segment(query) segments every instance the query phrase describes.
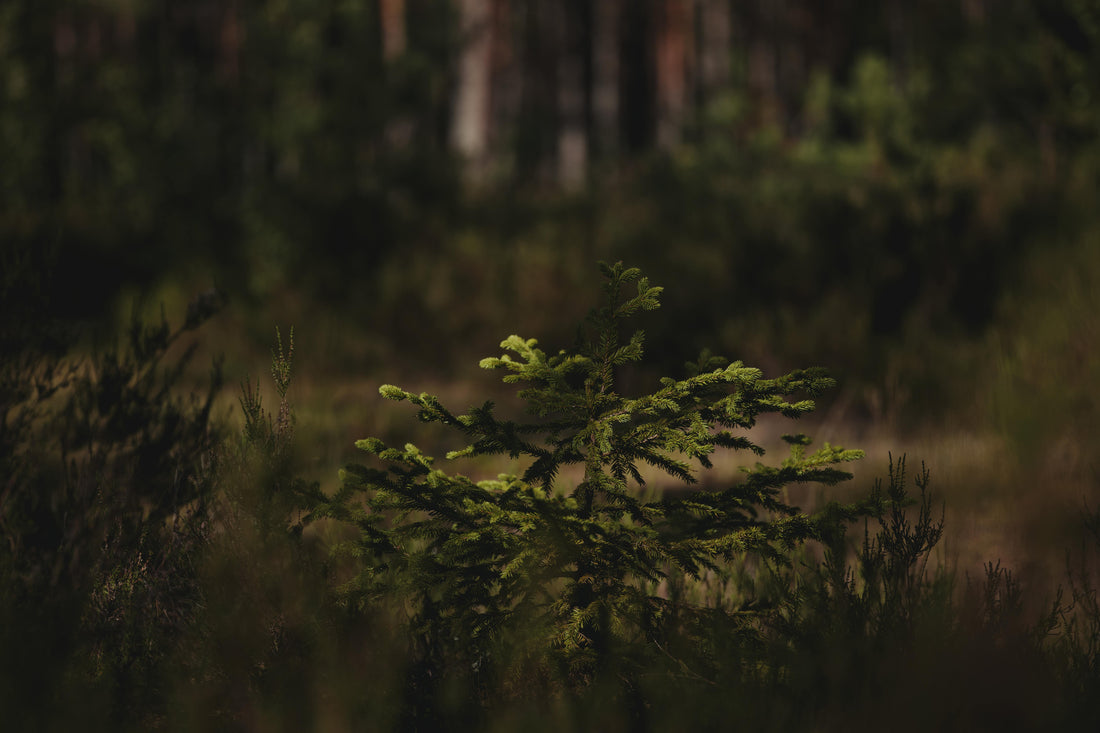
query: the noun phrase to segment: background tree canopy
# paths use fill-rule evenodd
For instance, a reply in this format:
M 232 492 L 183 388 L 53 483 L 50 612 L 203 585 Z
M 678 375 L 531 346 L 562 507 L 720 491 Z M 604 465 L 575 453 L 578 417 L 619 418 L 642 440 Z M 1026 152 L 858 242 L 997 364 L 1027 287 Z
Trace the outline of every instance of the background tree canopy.
M 508 303 L 558 304 L 598 259 L 624 258 L 694 286 L 676 308 L 695 324 L 668 336 L 749 350 L 752 357 L 800 362 L 810 355 L 867 382 L 902 368 L 897 346 L 980 338 L 997 319 L 1040 251 L 1063 250 L 1095 231 L 1100 9 L 1091 2 L 818 2 L 442 0 L 199 2 L 11 2 L 1 11 L 0 228 L 7 260 L 50 274 L 50 313 L 94 318 L 111 311 L 119 294 L 168 282 L 218 286 L 249 303 L 292 289 L 363 322 L 373 340 L 388 344 L 413 327 L 429 331 L 432 351 L 454 349 L 511 317 Z M 853 323 L 846 338 L 816 341 L 814 323 L 842 317 Z M 407 339 L 381 358 L 424 357 Z M 435 294 L 419 293 L 413 284 L 425 273 L 439 281 Z

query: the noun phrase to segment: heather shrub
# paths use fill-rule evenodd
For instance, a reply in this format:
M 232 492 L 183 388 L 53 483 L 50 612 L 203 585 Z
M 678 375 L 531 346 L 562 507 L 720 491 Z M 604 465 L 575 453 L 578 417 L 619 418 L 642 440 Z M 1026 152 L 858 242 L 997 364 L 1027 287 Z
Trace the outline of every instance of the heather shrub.
M 76 348 L 75 336 L 41 318 L 36 323 L 48 337 L 35 333 L 34 324 L 5 322 L 5 342 L 18 346 L 0 357 L 0 471 L 5 476 L 0 511 L 0 656 L 23 663 L 3 665 L 0 704 L 14 728 L 42 729 L 51 720 L 78 713 L 71 699 L 89 703 L 79 718 L 84 725 L 154 714 L 162 692 L 164 666 L 177 636 L 189 623 L 200 596 L 193 565 L 208 533 L 208 513 L 215 484 L 216 448 L 222 432 L 211 411 L 221 380 L 216 364 L 205 396 L 180 396 L 177 388 L 194 349 L 180 343 L 221 305 L 219 296 L 210 293 L 194 301 L 181 328 L 171 329 L 166 320 L 150 325 L 135 318 L 122 343 L 84 355 Z

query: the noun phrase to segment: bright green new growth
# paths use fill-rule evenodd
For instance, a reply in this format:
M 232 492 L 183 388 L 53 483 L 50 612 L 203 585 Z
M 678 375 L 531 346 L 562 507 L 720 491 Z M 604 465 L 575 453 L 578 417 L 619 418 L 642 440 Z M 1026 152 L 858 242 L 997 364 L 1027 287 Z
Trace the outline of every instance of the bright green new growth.
M 388 384 L 379 389 L 384 398 L 416 404 L 421 421 L 446 425 L 465 435 L 468 445 L 447 458 L 503 455 L 531 462 L 523 473 L 480 482 L 441 470 L 412 443 L 395 449 L 372 437 L 356 445 L 379 458 L 387 467 L 348 466 L 338 496 L 314 513 L 356 521 L 361 531 L 353 552 L 366 562 L 348 589 L 363 600 L 380 599 L 395 591 L 411 611 L 412 628 L 424 635 L 427 654 L 446 654 L 442 647 L 457 642 L 458 656 L 476 667 L 491 658 L 501 641 L 522 636 L 536 658 L 558 662 L 555 668 L 572 679 L 587 679 L 627 648 L 661 648 L 667 618 L 694 613 L 748 614 L 748 608 L 700 609 L 657 592 L 659 584 L 728 571 L 749 556 L 784 564 L 792 547 L 823 535 L 825 519 L 804 514 L 781 497 L 782 488 L 794 482 L 833 484 L 851 477 L 836 465 L 863 457 L 861 452 L 827 446 L 807 456 L 805 435 L 787 436 L 791 454 L 776 468 L 756 463 L 740 482 L 721 490 L 692 490 L 654 498 L 641 496 L 645 465 L 683 485 L 694 484 L 697 467 L 712 468 L 711 456 L 720 448 L 765 453 L 745 434 L 765 412 L 796 418 L 815 408 L 811 400 L 787 401 L 791 395 L 813 397 L 834 383 L 818 369 L 802 370 L 766 380 L 759 370 L 704 353 L 683 379 L 663 378 L 655 392 L 634 398 L 618 392 L 616 368 L 642 360 L 644 339 L 641 330 L 624 339 L 624 321 L 641 311 L 659 308 L 660 292 L 638 270 L 602 264 L 606 302 L 588 317 L 588 331 L 574 349 L 548 356 L 535 341 L 511 336 L 500 345 L 509 353 L 481 361 L 482 368 L 505 371 L 504 382 L 524 384 L 519 394 L 532 418 L 529 423 L 498 419 L 490 402 L 457 416 L 429 394 L 413 394 Z M 563 479 L 562 468 L 583 465 L 583 477 L 573 485 Z

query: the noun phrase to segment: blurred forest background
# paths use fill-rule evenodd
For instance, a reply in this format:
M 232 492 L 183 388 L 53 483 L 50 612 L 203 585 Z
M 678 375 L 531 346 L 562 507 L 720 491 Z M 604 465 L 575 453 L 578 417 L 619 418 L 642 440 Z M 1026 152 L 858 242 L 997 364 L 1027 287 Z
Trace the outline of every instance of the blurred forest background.
M 646 323 L 653 369 L 680 375 L 683 360 L 704 347 L 774 373 L 810 364 L 827 366 L 841 383 L 806 430 L 819 439 L 868 449 L 866 474 L 882 474 L 888 449 L 928 463 L 947 502 L 959 567 L 999 557 L 1016 564 L 1059 562 L 1086 503 L 1099 501 L 1094 441 L 1100 419 L 1100 3 L 1090 0 L 312 0 L 13 0 L 0 4 L 0 225 L 4 350 L 94 348 L 123 330 L 133 306 L 180 323 L 195 295 L 216 287 L 230 305 L 199 337 L 204 354 L 224 354 L 229 384 L 267 371 L 274 326 L 295 326 L 299 447 L 308 470 L 327 483 L 366 434 L 408 440 L 411 422 L 376 396 L 382 381 L 435 392 L 459 409 L 498 388 L 475 365 L 511 333 L 538 338 L 548 350 L 569 344 L 577 319 L 594 304 L 598 259 L 639 266 L 666 290 L 665 306 Z

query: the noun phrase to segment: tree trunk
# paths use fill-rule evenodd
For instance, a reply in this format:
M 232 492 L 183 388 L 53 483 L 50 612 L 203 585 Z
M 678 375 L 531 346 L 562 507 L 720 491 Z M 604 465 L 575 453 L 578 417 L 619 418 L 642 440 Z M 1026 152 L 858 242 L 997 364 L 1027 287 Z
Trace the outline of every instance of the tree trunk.
M 698 43 L 700 100 L 704 106 L 730 86 L 731 44 L 731 10 L 729 0 L 698 0 L 700 38 Z
M 384 60 L 389 61 L 403 54 L 406 49 L 407 40 L 406 25 L 405 0 L 380 0 L 379 10 L 381 27 L 382 53 Z
M 588 143 L 586 119 L 586 58 L 588 51 L 589 9 L 587 0 L 555 3 L 560 16 L 559 31 L 556 47 L 558 61 L 556 78 L 557 82 L 558 127 L 557 146 L 557 176 L 559 184 L 565 189 L 575 189 L 583 183 L 587 172 L 588 158 Z
M 623 12 L 620 17 L 621 59 L 620 75 L 621 105 L 620 122 L 623 147 L 632 152 L 640 152 L 650 149 L 653 143 L 656 109 L 654 72 L 656 64 L 654 56 L 654 6 L 658 0 L 624 0 Z
M 620 82 L 620 24 L 622 9 L 619 0 L 596 0 L 593 5 L 592 27 L 592 60 L 593 66 L 591 96 L 594 146 L 597 156 L 606 159 L 613 157 L 618 151 L 618 131 L 620 108 L 619 86 Z
M 240 15 L 240 9 L 236 0 L 232 0 L 224 7 L 219 36 L 220 55 L 219 66 L 219 73 L 222 79 L 234 86 L 238 83 L 240 75 L 240 59 L 242 43 L 242 35 Z
M 492 92 L 490 100 L 490 111 L 488 137 L 488 144 L 496 165 L 498 156 L 506 156 L 514 142 L 512 135 L 521 113 L 523 71 L 522 66 L 522 35 L 519 31 L 519 21 L 522 17 L 522 9 L 516 8 L 512 0 L 492 0 L 491 59 L 490 58 Z
M 657 29 L 657 146 L 662 149 L 670 149 L 680 142 L 687 106 L 688 61 L 693 43 L 688 0 L 662 0 L 659 6 Z
M 754 27 L 749 30 L 748 82 L 750 90 L 757 104 L 757 121 L 764 124 L 778 122 L 778 63 L 776 35 L 776 12 L 773 5 L 776 0 L 760 0 L 756 5 L 756 14 Z
M 491 76 L 490 72 L 491 50 L 491 0 L 459 0 L 462 48 L 460 55 L 451 129 L 451 143 L 456 152 L 466 159 L 468 175 L 475 181 L 482 179 L 486 171 L 488 154 L 488 134 Z

